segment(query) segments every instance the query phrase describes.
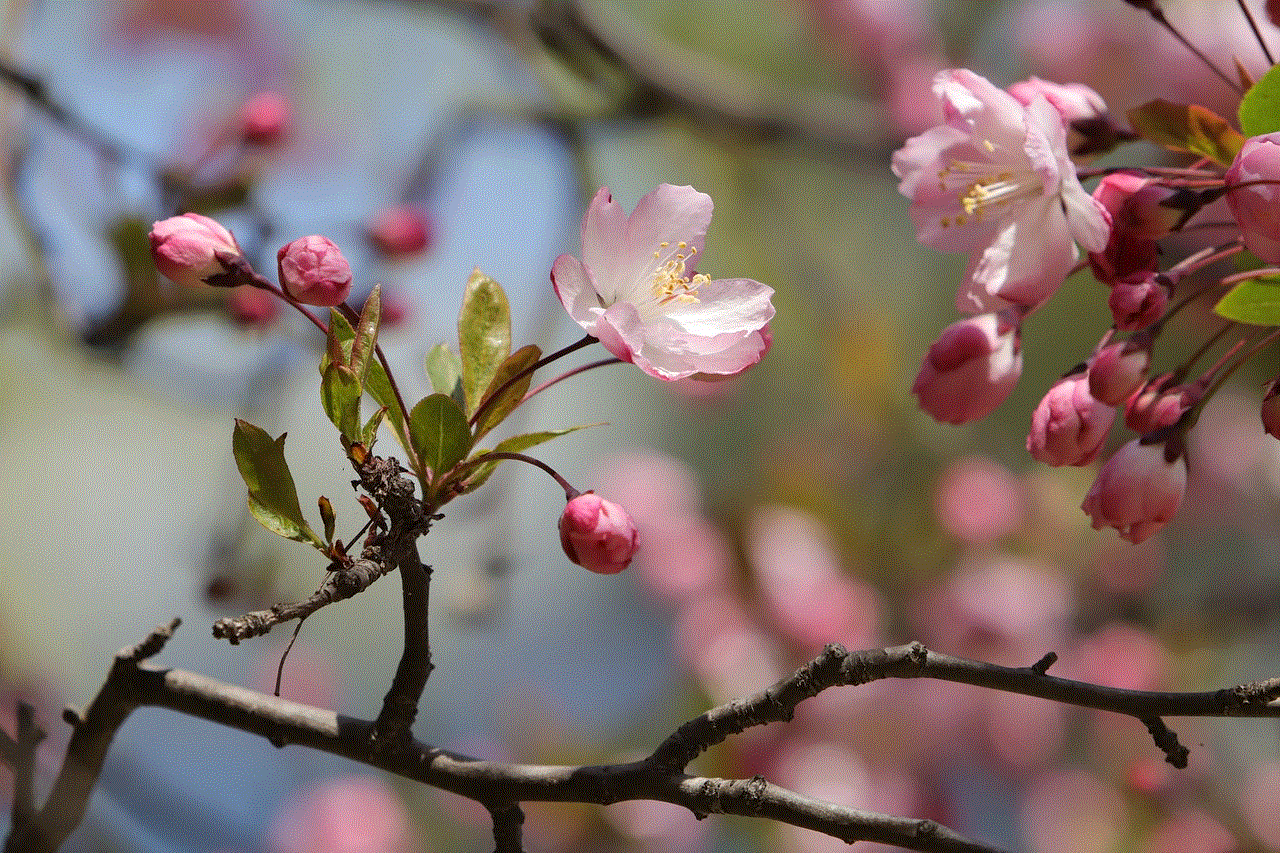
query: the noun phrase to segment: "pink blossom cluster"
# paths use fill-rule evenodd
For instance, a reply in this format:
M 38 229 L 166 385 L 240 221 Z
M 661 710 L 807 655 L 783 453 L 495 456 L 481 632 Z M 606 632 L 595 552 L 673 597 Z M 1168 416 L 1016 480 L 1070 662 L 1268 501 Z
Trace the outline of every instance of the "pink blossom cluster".
M 1117 125 L 1094 90 L 1032 78 L 1002 90 L 974 72 L 963 69 L 939 72 L 933 84 L 945 120 L 906 142 L 891 162 L 922 243 L 938 250 L 967 253 L 970 259 L 956 297 L 956 308 L 968 316 L 949 326 L 929 349 L 912 388 L 922 408 L 939 421 L 960 424 L 987 417 L 1010 395 L 1022 372 L 1021 330 L 1072 273 L 1087 269 L 1105 286 L 1112 323 L 1090 355 L 1050 388 L 1033 413 L 1025 448 L 1035 459 L 1051 466 L 1086 466 L 1102 455 L 1117 420 L 1137 436 L 1109 456 L 1082 504 L 1096 528 L 1111 527 L 1136 544 L 1161 529 L 1178 510 L 1187 484 L 1186 436 L 1205 405 L 1232 372 L 1276 337 L 1274 332 L 1260 341 L 1246 333 L 1210 368 L 1193 377 L 1194 362 L 1217 341 L 1218 335 L 1172 368 L 1152 376 L 1153 353 L 1167 323 L 1201 297 L 1224 294 L 1232 279 L 1219 275 L 1215 282 L 1203 270 L 1246 248 L 1266 264 L 1280 264 L 1280 133 L 1245 139 L 1228 169 L 1205 156 L 1187 168 L 1157 167 L 1082 170 L 1083 152 L 1095 152 L 1135 134 Z M 1224 194 L 1236 239 L 1214 245 L 1200 234 L 1201 211 Z M 1262 423 L 1273 437 L 1279 433 L 1274 379 L 1263 396 Z M 1080 183 L 1083 176 L 1100 178 L 1091 195 Z

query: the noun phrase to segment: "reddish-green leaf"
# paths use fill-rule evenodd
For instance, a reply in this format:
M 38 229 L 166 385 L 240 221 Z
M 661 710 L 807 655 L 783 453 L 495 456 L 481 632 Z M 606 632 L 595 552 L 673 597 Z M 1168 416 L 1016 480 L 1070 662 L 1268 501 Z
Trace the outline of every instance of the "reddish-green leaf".
M 1148 140 L 1171 149 L 1206 157 L 1224 166 L 1229 165 L 1244 142 L 1244 137 L 1224 119 L 1206 108 L 1196 105 L 1184 105 L 1157 99 L 1130 110 L 1126 115 L 1136 131 Z
M 380 323 L 380 285 L 375 285 L 366 299 L 356 327 L 351 352 L 350 367 L 363 384 L 367 371 L 367 366 L 375 349 Z
M 491 449 L 477 452 L 476 457 L 480 457 L 488 453 L 497 452 L 505 452 L 518 453 L 557 437 L 565 435 L 590 426 L 597 426 L 601 424 L 588 424 L 554 430 L 534 432 L 518 435 L 504 440 Z M 468 473 L 464 493 L 472 491 L 484 483 L 503 460 L 497 459 L 478 464 Z
M 310 544 L 323 549 L 324 543 L 302 516 L 294 482 L 283 453 L 285 434 L 274 440 L 263 430 L 243 420 L 236 419 L 233 435 L 233 452 L 240 472 L 248 489 L 248 505 L 251 512 L 264 528 L 286 538 Z
M 534 345 L 528 345 L 515 352 L 499 366 L 477 410 L 482 412 L 475 425 L 475 440 L 477 440 L 504 420 L 521 401 L 530 386 L 532 374 L 526 373 L 508 386 L 508 382 L 535 364 L 541 357 L 541 349 Z
M 361 433 L 360 408 L 361 385 L 354 371 L 348 366 L 338 363 L 330 363 L 323 372 L 321 387 L 321 402 L 326 414 L 342 435 L 344 440 L 344 446 L 360 439 Z

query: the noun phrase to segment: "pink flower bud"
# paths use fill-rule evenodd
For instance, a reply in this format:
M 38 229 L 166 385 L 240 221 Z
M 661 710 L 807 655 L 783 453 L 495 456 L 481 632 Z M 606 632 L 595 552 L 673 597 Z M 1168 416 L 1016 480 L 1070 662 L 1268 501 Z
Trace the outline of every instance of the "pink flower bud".
M 1105 347 L 1094 357 L 1089 369 L 1089 391 L 1098 401 L 1111 406 L 1122 405 L 1142 384 L 1152 361 L 1149 346 L 1132 341 L 1113 343 Z
M 1060 84 L 1034 77 L 1016 83 L 1008 87 L 1007 92 L 1023 105 L 1028 105 L 1038 96 L 1043 96 L 1060 115 L 1065 123 L 1069 124 L 1075 121 L 1099 118 L 1106 113 L 1106 105 L 1101 95 L 1089 87 L 1082 84 Z
M 1177 422 L 1185 412 L 1201 398 L 1204 389 L 1196 384 L 1174 384 L 1172 373 L 1166 373 L 1149 381 L 1129 398 L 1125 407 L 1125 422 L 1127 427 L 1141 436 Z
M 329 307 L 340 305 L 349 295 L 352 278 L 351 268 L 336 246 L 327 238 L 317 234 L 297 239 L 280 248 L 277 254 L 280 282 L 292 298 L 304 304 Z
M 411 206 L 401 206 L 382 210 L 368 224 L 367 229 L 370 240 L 378 250 L 389 256 L 398 257 L 421 253 L 430 247 L 434 230 L 430 221 L 423 212 Z
M 195 213 L 187 213 L 155 222 L 149 234 L 149 240 L 155 265 L 162 274 L 177 284 L 192 287 L 207 283 L 211 278 L 228 273 L 231 269 L 230 261 L 241 258 L 241 251 L 231 232 L 211 218 Z
M 1280 263 L 1280 163 L 1280 132 L 1247 138 L 1224 177 L 1228 192 L 1225 198 L 1241 230 L 1244 244 L 1252 253 L 1268 263 Z
M 1162 317 L 1169 298 L 1169 289 L 1163 276 L 1146 272 L 1129 275 L 1113 285 L 1108 301 L 1116 329 L 1123 331 L 1136 331 L 1147 328 Z
M 272 145 L 280 142 L 288 130 L 291 118 L 289 102 L 279 92 L 265 91 L 255 95 L 245 102 L 240 111 L 241 137 L 248 143 L 260 145 Z
M 1033 458 L 1052 466 L 1080 466 L 1088 464 L 1096 457 L 1115 418 L 1115 409 L 1096 400 L 1089 392 L 1088 374 L 1082 371 L 1063 378 L 1050 388 L 1032 415 L 1032 424 L 1025 446 Z
M 1137 544 L 1162 528 L 1176 512 L 1186 488 L 1187 470 L 1185 461 L 1180 452 L 1174 451 L 1174 459 L 1166 459 L 1172 449 L 1165 443 L 1144 444 L 1136 438 L 1116 452 L 1104 465 L 1082 504 L 1082 509 L 1091 516 L 1093 528 L 1114 527 L 1123 538 Z
M 1280 379 L 1275 379 L 1270 382 L 1264 393 L 1261 408 L 1261 416 L 1265 431 L 1274 438 L 1280 439 Z
M 928 351 L 911 390 L 918 396 L 921 408 L 939 421 L 958 424 L 980 419 L 995 409 L 1011 392 L 1021 374 L 1022 358 L 1018 328 L 1011 313 L 981 315 L 964 319 L 947 327 Z
M 615 574 L 628 566 L 637 549 L 637 529 L 631 518 L 622 507 L 591 492 L 585 492 L 569 501 L 559 521 L 559 529 L 562 546 L 571 561 L 599 574 Z

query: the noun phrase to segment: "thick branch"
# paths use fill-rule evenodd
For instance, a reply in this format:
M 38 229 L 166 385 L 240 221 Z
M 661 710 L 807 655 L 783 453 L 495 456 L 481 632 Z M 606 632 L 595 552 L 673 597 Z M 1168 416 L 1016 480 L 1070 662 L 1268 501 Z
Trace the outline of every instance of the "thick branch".
M 28 827 L 14 826 L 5 853 L 52 853 L 80 820 L 114 732 L 135 706 L 163 707 L 266 737 L 274 743 L 300 745 L 332 753 L 488 804 L 495 817 L 495 838 L 499 850 L 518 850 L 518 803 L 530 801 L 565 801 L 604 804 L 631 799 L 654 799 L 681 805 L 700 815 L 720 813 L 760 817 L 823 832 L 846 841 L 874 840 L 910 849 L 946 853 L 992 853 L 996 848 L 961 836 L 931 821 L 882 815 L 819 801 L 777 787 L 760 778 L 733 781 L 685 775 L 682 763 L 734 733 L 758 724 L 789 718 L 798 702 L 831 686 L 860 684 L 886 677 L 943 679 L 1127 714 L 1144 720 L 1158 740 L 1170 736 L 1160 719 L 1164 716 L 1225 716 L 1280 717 L 1280 680 L 1273 679 L 1215 691 L 1185 693 L 1121 690 L 1045 675 L 1043 662 L 1024 668 L 1004 667 L 937 654 L 918 644 L 852 653 L 833 645 L 790 677 L 753 696 L 722 705 L 683 725 L 646 760 L 622 764 L 586 766 L 535 766 L 477 760 L 424 745 L 406 735 L 395 750 L 375 748 L 375 722 L 356 720 L 179 670 L 157 669 L 141 662 L 160 641 L 151 641 L 119 654 L 100 693 L 76 727 L 62 771 L 48 800 Z

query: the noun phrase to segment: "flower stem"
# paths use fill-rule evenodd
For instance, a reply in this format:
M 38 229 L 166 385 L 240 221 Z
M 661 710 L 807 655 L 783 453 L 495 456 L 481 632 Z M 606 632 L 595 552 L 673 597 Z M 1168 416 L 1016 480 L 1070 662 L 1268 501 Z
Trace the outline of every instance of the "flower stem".
M 611 357 L 575 368 L 545 382 L 539 386 L 531 390 L 520 400 L 521 404 L 537 394 L 570 377 L 596 368 L 613 364 L 622 363 L 622 359 Z
M 513 376 L 491 394 L 487 398 L 470 417 L 469 424 L 474 427 L 484 413 L 501 398 L 503 392 L 520 380 L 546 365 L 560 358 L 597 341 L 596 337 L 586 334 L 582 339 L 546 356 Z M 520 401 L 522 402 L 532 395 L 527 395 Z

